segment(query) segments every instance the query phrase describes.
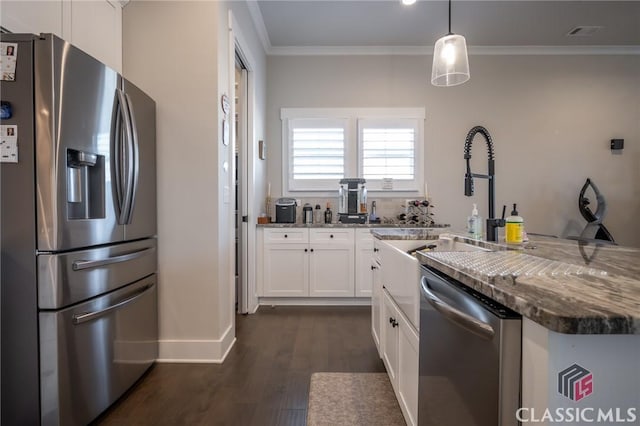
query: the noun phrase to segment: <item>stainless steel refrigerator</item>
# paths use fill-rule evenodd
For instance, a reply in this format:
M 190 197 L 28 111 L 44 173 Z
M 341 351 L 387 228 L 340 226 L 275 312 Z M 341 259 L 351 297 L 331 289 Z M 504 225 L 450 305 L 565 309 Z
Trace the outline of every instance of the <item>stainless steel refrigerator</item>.
M 156 290 L 157 250 L 156 227 L 155 103 L 151 98 L 112 69 L 54 35 L 1 34 L 3 53 L 12 55 L 16 69 L 1 82 L 3 150 L 17 141 L 17 155 L 3 155 L 0 172 L 1 222 L 1 425 L 81 425 L 89 423 L 127 390 L 157 359 L 157 311 Z M 9 62 L 3 57 L 3 72 Z

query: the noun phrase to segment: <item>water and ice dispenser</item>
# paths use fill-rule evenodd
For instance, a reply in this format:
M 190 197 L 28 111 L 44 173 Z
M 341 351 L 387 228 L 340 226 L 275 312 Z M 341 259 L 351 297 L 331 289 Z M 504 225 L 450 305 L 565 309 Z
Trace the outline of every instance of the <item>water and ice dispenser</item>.
M 342 223 L 366 223 L 367 217 L 367 190 L 365 186 L 366 180 L 359 178 L 347 178 L 340 180 L 339 184 L 338 207 L 338 221 Z
M 105 175 L 104 166 L 105 168 L 104 156 L 82 151 L 71 149 L 67 149 L 67 215 L 68 219 L 80 219 L 105 218 Z

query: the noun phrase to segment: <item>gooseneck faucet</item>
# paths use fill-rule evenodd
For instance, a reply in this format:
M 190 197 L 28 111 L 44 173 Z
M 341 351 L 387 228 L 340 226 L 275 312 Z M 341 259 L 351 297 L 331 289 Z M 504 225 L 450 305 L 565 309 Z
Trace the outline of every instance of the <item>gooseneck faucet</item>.
M 505 223 L 504 218 L 506 207 L 503 208 L 502 219 L 495 218 L 495 167 L 493 141 L 487 129 L 482 126 L 474 126 L 468 133 L 465 140 L 464 153 L 464 157 L 466 161 L 465 186 L 464 192 L 466 196 L 472 196 L 474 192 L 474 185 L 473 178 L 480 178 L 487 179 L 489 184 L 488 199 L 488 206 L 489 214 L 486 223 L 486 237 L 487 241 L 497 241 L 497 227 L 503 227 Z M 479 133 L 482 135 L 487 143 L 488 159 L 488 171 L 486 175 L 482 174 L 472 173 L 470 168 L 471 150 L 473 139 Z

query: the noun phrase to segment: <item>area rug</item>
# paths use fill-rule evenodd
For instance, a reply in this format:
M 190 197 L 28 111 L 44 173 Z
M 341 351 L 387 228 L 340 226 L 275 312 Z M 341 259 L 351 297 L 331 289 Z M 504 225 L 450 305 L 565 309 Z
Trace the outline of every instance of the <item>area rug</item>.
M 309 404 L 307 415 L 307 426 L 354 426 L 358 425 L 369 426 L 406 426 L 405 421 L 389 380 L 386 373 L 312 373 L 310 384 Z

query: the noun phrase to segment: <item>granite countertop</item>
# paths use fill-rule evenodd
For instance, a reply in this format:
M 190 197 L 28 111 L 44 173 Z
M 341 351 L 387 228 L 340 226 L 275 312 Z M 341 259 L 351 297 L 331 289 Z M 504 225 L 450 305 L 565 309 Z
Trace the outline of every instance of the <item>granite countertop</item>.
M 510 246 L 471 239 L 462 235 L 446 234 L 458 241 L 483 247 L 492 251 L 457 252 L 425 251 L 417 253 L 419 261 L 452 277 L 552 331 L 571 334 L 640 334 L 640 249 L 618 246 L 600 242 L 586 242 L 544 237 L 531 237 L 529 242 L 519 246 Z
M 393 230 L 398 230 L 409 229 L 413 230 L 418 229 L 432 229 L 443 230 L 450 226 L 446 224 L 436 224 L 428 228 L 422 226 L 416 225 L 385 223 L 375 223 L 377 224 L 369 223 L 362 224 L 352 223 L 348 224 L 342 223 L 333 223 L 329 224 L 321 223 L 308 224 L 296 223 L 269 223 L 267 224 L 257 224 L 257 227 L 268 228 L 393 228 Z

